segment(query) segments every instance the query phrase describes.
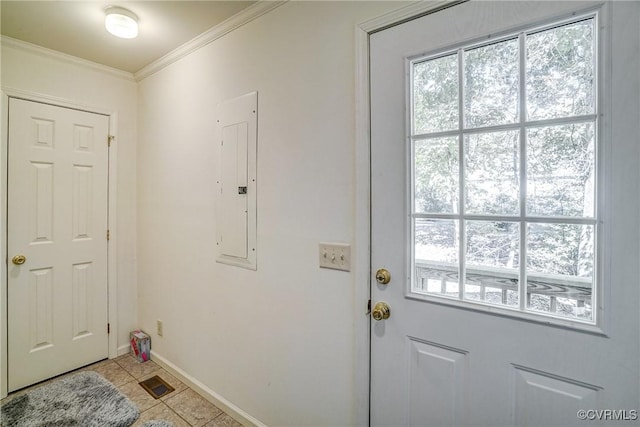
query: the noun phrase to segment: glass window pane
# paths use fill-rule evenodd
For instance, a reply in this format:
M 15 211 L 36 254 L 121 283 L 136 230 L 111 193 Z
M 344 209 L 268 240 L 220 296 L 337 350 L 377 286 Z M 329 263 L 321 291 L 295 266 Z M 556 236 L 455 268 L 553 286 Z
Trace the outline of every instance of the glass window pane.
M 447 56 L 413 64 L 413 134 L 419 134 L 458 129 L 458 69 L 457 54 Z
M 595 36 L 594 19 L 586 20 L 529 35 L 526 40 L 526 97 L 528 118 L 532 120 L 554 118 L 595 113 L 595 64 L 594 60 L 595 46 Z
M 519 141 L 519 130 L 510 131 L 475 134 L 465 136 L 465 209 L 468 214 L 490 214 L 517 215 L 519 211 L 519 157 L 520 152 Z
M 561 224 L 539 224 L 530 223 L 527 230 L 527 307 L 531 310 L 546 312 L 560 316 L 578 318 L 584 320 L 592 320 L 592 294 L 594 279 L 595 227 L 591 225 Z
M 499 305 L 518 306 L 519 260 L 519 254 L 520 228 L 518 222 L 466 221 L 466 264 L 464 298 L 470 300 L 476 300 Z
M 552 316 L 584 322 L 593 322 L 595 276 L 596 189 L 597 123 L 596 110 L 597 30 L 595 17 L 573 22 L 565 21 L 545 30 L 533 29 L 507 35 L 511 39 L 464 46 L 455 53 L 411 63 L 410 100 L 412 143 L 411 163 L 414 266 L 412 292 L 513 309 Z
M 502 42 L 465 51 L 464 56 L 464 78 L 465 86 L 464 90 L 465 128 L 504 124 L 517 122 L 519 118 L 518 94 L 519 90 L 519 64 L 518 43 L 517 39 Z
M 594 217 L 595 203 L 595 127 L 592 122 L 580 124 L 535 128 L 527 130 L 527 211 L 529 215 L 555 216 Z
M 452 220 L 428 219 L 418 218 L 414 220 L 415 234 L 415 279 L 413 285 L 413 292 L 426 293 L 433 293 L 458 297 L 458 283 L 459 269 L 458 265 L 459 247 L 459 222 Z
M 416 141 L 414 145 L 414 208 L 416 212 L 425 213 L 458 213 L 459 187 L 458 137 L 447 137 L 445 138 L 436 138 Z

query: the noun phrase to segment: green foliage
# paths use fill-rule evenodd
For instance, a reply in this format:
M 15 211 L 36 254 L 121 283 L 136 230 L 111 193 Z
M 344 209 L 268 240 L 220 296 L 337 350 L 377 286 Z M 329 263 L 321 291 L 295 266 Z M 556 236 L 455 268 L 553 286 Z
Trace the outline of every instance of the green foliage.
M 519 120 L 519 72 L 518 39 L 512 39 L 506 41 L 465 51 L 464 56 L 464 87 L 465 127 L 476 127 L 514 123 Z
M 423 219 L 416 221 L 416 257 L 437 261 L 451 260 L 450 254 L 458 248 L 460 225 L 465 227 L 467 265 L 513 269 L 525 261 L 528 272 L 562 276 L 593 277 L 595 255 L 595 226 L 570 224 L 564 218 L 593 218 L 595 214 L 595 164 L 596 142 L 595 121 L 586 121 L 578 116 L 595 113 L 595 36 L 594 19 L 589 19 L 525 35 L 525 63 L 521 65 L 518 38 L 469 49 L 413 64 L 413 133 L 423 137 L 414 143 L 414 205 L 416 213 L 453 214 L 460 212 L 461 198 L 466 214 L 513 217 L 513 221 L 474 220 L 461 222 Z M 524 223 L 527 249 L 527 261 L 520 259 L 520 222 L 521 196 L 528 216 L 551 218 L 550 222 L 529 221 Z M 526 107 L 525 140 L 521 141 L 521 96 Z M 454 132 L 449 136 L 428 135 L 432 133 L 459 130 L 460 120 L 464 122 L 463 137 Z M 463 88 L 459 88 L 458 59 L 463 57 Z M 559 124 L 529 123 L 529 121 L 562 118 Z M 511 129 L 483 130 L 484 126 L 514 125 Z M 520 92 L 520 72 L 522 66 L 525 74 L 524 94 Z M 464 144 L 464 163 L 459 159 L 460 143 Z M 460 196 L 460 167 L 464 179 Z M 524 166 L 526 182 L 521 182 L 521 171 Z M 527 157 L 520 158 L 522 143 Z M 458 110 L 461 101 L 464 109 L 462 115 Z M 440 257 L 438 250 L 449 255 Z
M 455 54 L 415 64 L 413 69 L 414 93 L 414 133 L 419 134 L 456 129 L 458 125 L 458 76 L 457 55 Z

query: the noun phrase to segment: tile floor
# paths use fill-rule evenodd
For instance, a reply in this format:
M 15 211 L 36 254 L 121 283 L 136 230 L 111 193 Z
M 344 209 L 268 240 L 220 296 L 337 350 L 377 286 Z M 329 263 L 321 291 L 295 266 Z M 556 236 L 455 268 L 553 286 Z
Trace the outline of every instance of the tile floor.
M 240 423 L 206 400 L 175 377 L 152 361 L 140 363 L 128 353 L 115 359 L 105 360 L 80 369 L 79 371 L 91 370 L 100 374 L 112 383 L 140 409 L 140 416 L 132 427 L 137 427 L 150 420 L 166 420 L 172 422 L 175 427 L 243 427 Z M 155 375 L 159 376 L 176 390 L 156 400 L 144 390 L 138 383 Z M 11 399 L 29 389 L 25 389 L 9 395 L 6 399 Z M 45 383 L 41 383 L 33 387 L 37 387 Z

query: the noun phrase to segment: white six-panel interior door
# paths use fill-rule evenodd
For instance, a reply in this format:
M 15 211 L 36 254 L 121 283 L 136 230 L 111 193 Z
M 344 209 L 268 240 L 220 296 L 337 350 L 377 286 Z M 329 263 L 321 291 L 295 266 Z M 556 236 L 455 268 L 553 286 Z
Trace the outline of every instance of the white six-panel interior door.
M 13 98 L 9 99 L 7 236 L 8 358 L 8 391 L 12 391 L 104 358 L 108 356 L 107 274 L 108 144 L 109 116 Z
M 639 99 L 638 38 L 639 4 L 635 2 L 585 3 L 581 2 L 467 2 L 370 35 L 371 98 L 372 272 L 384 266 L 391 274 L 390 284 L 380 285 L 372 278 L 372 305 L 385 301 L 390 307 L 390 318 L 371 322 L 371 426 L 555 426 L 616 424 L 637 425 L 640 381 L 638 245 L 638 139 Z M 603 287 L 595 309 L 597 324 L 587 327 L 550 317 L 513 314 L 487 303 L 476 307 L 454 298 L 433 297 L 412 291 L 411 228 L 411 138 L 409 134 L 409 63 L 411 58 L 438 53 L 452 46 L 563 17 L 586 11 L 597 11 L 598 32 L 603 38 L 597 49 L 604 63 L 598 73 L 604 105 L 599 114 L 602 149 L 603 186 L 600 190 L 602 242 L 599 284 Z M 440 214 L 445 221 L 456 214 Z

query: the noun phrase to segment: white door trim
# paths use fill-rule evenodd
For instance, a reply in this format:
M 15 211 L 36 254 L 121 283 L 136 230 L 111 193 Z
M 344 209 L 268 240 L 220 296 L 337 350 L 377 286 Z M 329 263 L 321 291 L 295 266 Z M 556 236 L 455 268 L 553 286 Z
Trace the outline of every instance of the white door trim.
M 356 195 L 355 206 L 355 252 L 352 256 L 355 276 L 355 366 L 355 380 L 356 404 L 353 424 L 360 426 L 370 426 L 370 316 L 365 311 L 371 295 L 371 188 L 370 135 L 369 36 L 373 33 L 418 17 L 461 3 L 463 1 L 420 1 L 359 24 L 355 30 L 356 63 L 355 90 L 356 139 L 355 156 Z
M 109 117 L 109 135 L 115 136 L 117 142 L 117 112 L 100 106 L 90 105 L 52 96 L 10 88 L 2 87 L 0 92 L 1 100 L 0 116 L 2 133 L 0 143 L 0 198 L 0 260 L 7 260 L 7 175 L 8 137 L 8 112 L 9 98 L 16 98 L 105 115 Z M 110 326 L 109 343 L 108 348 L 109 358 L 117 357 L 118 353 L 117 339 L 118 335 L 117 314 L 117 232 L 116 228 L 117 174 L 117 144 L 112 144 L 109 151 L 108 180 L 108 227 L 110 234 L 108 249 L 107 271 L 108 277 L 108 319 Z M 7 267 L 6 262 L 0 262 L 0 399 L 6 397 L 7 393 L 8 354 L 7 307 Z

